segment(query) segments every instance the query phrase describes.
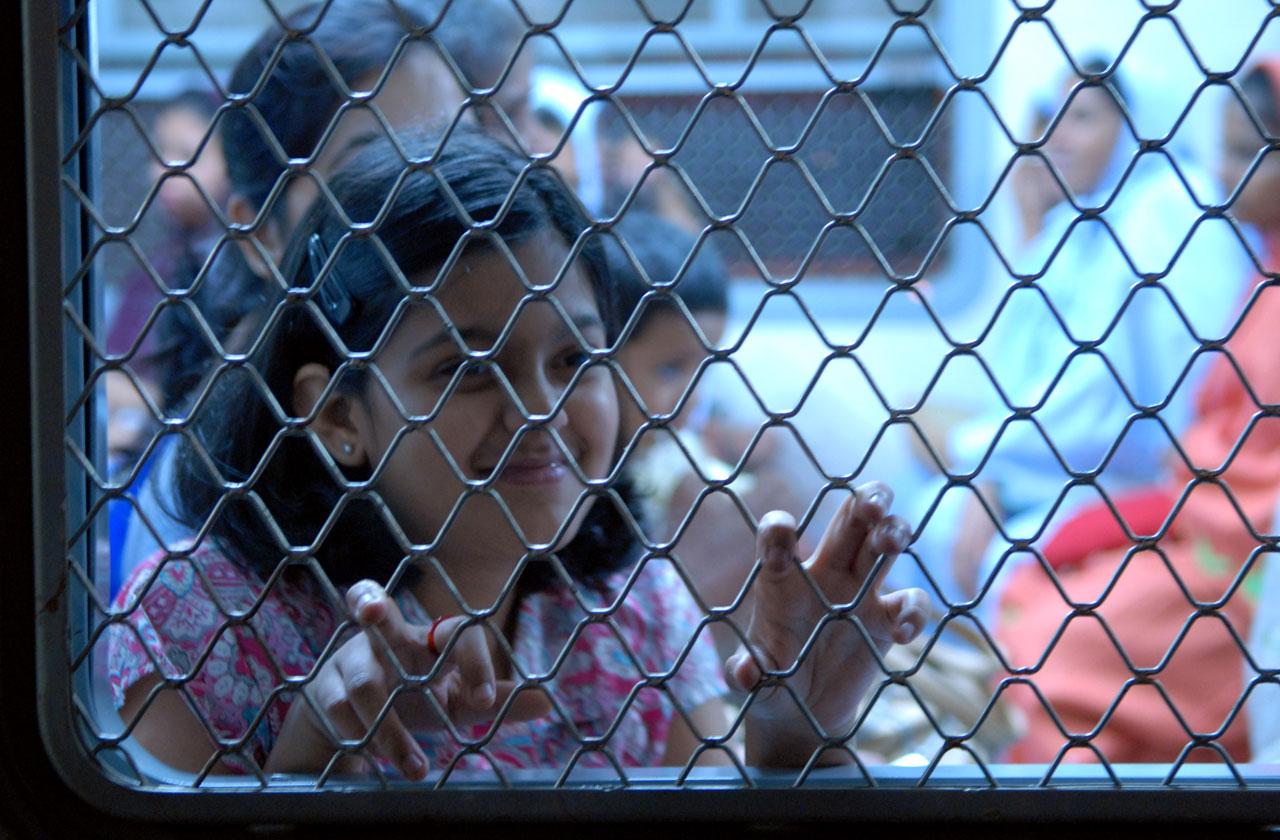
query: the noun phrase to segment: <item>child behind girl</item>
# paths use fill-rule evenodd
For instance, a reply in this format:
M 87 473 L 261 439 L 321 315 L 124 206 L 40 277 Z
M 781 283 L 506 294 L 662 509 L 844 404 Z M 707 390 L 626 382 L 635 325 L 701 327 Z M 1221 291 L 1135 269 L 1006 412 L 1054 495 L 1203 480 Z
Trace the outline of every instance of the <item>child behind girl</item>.
M 645 506 L 646 532 L 653 543 L 671 542 L 704 604 L 717 608 L 738 607 L 732 612 L 742 620 L 750 613 L 738 599 L 754 561 L 755 528 L 738 504 L 756 518 L 774 508 L 803 510 L 813 497 L 800 489 L 803 471 L 780 454 L 804 457 L 802 452 L 779 451 L 788 441 L 766 430 L 755 443 L 741 471 L 715 455 L 716 441 L 704 438 L 704 425 L 694 418 L 707 416 L 698 397 L 705 365 L 724 335 L 729 307 L 729 270 L 708 240 L 700 241 L 673 223 L 646 211 L 630 209 L 605 244 L 610 281 L 622 315 L 634 322 L 616 358 L 631 387 L 619 390 L 622 440 L 632 445 L 624 468 Z M 729 621 L 710 625 L 720 651 L 728 656 L 741 641 Z M 733 493 L 705 492 L 706 482 L 732 477 L 727 487 Z M 729 427 L 751 441 L 756 430 L 740 422 Z
M 331 183 L 341 211 L 321 201 L 298 227 L 283 265 L 292 287 L 276 306 L 251 364 L 222 376 L 179 455 L 175 486 L 183 517 L 205 540 L 142 564 L 115 601 L 121 619 L 110 627 L 110 681 L 134 742 L 177 769 L 215 772 L 303 772 L 391 768 L 414 780 L 435 768 L 634 766 L 691 762 L 705 737 L 723 737 L 723 677 L 701 614 L 669 559 L 636 552 L 626 481 L 618 479 L 619 409 L 611 348 L 619 331 L 597 240 L 554 175 L 491 139 L 462 130 L 453 132 L 428 168 L 407 167 L 390 140 L 371 141 Z M 848 739 L 862 695 L 877 673 L 876 652 L 912 639 L 924 622 L 920 592 L 878 593 L 885 566 L 907 543 L 909 527 L 888 513 L 892 493 L 873 483 L 851 494 L 801 572 L 794 519 L 775 511 L 759 521 L 754 610 L 742 650 L 726 664 L 729 679 L 742 689 L 759 688 L 745 708 L 748 763 L 800 767 L 827 740 Z M 821 763 L 853 760 L 847 749 L 824 752 Z M 418 138 L 409 147 L 435 150 L 440 138 Z

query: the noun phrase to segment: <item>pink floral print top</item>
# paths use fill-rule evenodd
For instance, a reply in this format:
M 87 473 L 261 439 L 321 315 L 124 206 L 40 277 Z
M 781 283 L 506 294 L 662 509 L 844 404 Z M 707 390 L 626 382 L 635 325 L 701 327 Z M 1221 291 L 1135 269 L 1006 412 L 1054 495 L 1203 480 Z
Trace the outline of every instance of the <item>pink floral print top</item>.
M 699 629 L 700 611 L 680 576 L 667 560 L 653 559 L 633 573 L 617 572 L 594 586 L 578 585 L 579 600 L 565 584 L 522 598 L 512 644 L 517 668 L 530 677 L 549 676 L 546 686 L 556 709 L 537 721 L 504 723 L 490 739 L 487 724 L 415 733 L 434 768 L 464 769 L 598 767 L 611 765 L 610 756 L 623 766 L 651 766 L 661 761 L 676 703 L 687 712 L 726 692 L 721 669 L 708 629 Z M 344 611 L 310 571 L 301 566 L 275 578 L 269 589 L 255 574 L 212 549 L 200 548 L 187 559 L 156 556 L 138 566 L 115 600 L 114 609 L 127 617 L 108 631 L 108 676 L 116 707 L 123 706 L 126 690 L 151 673 L 184 680 L 188 697 L 223 742 L 244 741 L 242 753 L 263 767 L 296 692 L 285 690 L 284 677 L 307 676 L 329 644 Z M 408 592 L 396 596 L 408 620 L 424 624 L 431 620 Z M 605 611 L 617 601 L 611 620 L 588 620 L 591 612 Z M 231 756 L 223 760 L 234 769 L 249 773 L 249 766 Z M 580 750 L 584 739 L 601 739 L 601 749 Z

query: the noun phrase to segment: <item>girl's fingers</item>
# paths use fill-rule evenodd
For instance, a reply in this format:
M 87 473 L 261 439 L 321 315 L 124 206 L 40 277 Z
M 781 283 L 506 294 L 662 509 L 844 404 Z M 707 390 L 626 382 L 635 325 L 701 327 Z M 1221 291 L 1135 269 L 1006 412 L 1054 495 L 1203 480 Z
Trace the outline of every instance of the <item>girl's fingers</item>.
M 497 698 L 495 683 L 495 671 L 483 624 L 467 624 L 468 620 L 464 615 L 440 621 L 433 636 L 437 651 L 448 652 L 449 661 L 457 667 L 461 677 L 461 689 L 465 705 L 471 709 L 484 710 L 492 708 Z
M 868 586 L 872 592 L 878 591 L 898 555 L 909 545 L 911 538 L 911 527 L 898 516 L 889 516 L 878 523 L 870 532 L 855 557 L 852 567 L 852 571 L 859 586 Z M 881 555 L 886 558 L 877 569 L 876 564 Z
M 913 588 L 891 592 L 880 597 L 887 626 L 885 630 L 892 641 L 898 644 L 907 644 L 916 638 L 924 627 L 927 620 L 929 600 L 928 596 L 922 589 Z
M 384 717 L 377 722 L 370 721 L 367 726 L 374 727 L 370 742 L 374 754 L 391 763 L 410 781 L 420 781 L 425 778 L 429 768 L 426 756 L 405 727 L 394 709 L 389 709 Z
M 812 627 L 811 613 L 817 601 L 797 555 L 798 543 L 795 522 L 790 515 L 780 511 L 771 511 L 761 518 L 757 532 L 757 550 L 761 569 L 753 584 L 754 598 L 747 636 L 757 648 L 768 649 L 779 659 L 784 660 L 793 655 Z
M 338 666 L 348 707 L 358 720 L 361 735 L 371 731 L 370 745 L 375 755 L 394 764 L 406 778 L 416 781 L 425 777 L 428 767 L 425 755 L 400 720 L 394 709 L 386 708 L 389 694 L 384 683 L 384 677 L 373 656 L 354 657 Z
M 756 661 L 763 655 L 758 650 L 754 656 L 743 646 L 726 661 L 726 670 L 730 682 L 736 690 L 749 691 L 763 678 L 763 672 Z
M 888 514 L 894 499 L 894 495 L 892 489 L 881 482 L 873 481 L 860 486 L 855 491 L 855 498 L 864 514 L 877 518 L 881 518 Z
M 400 669 L 413 674 L 424 673 L 431 663 L 425 660 L 427 628 L 407 622 L 396 603 L 379 584 L 371 580 L 362 580 L 353 585 L 345 594 L 348 607 L 355 618 L 366 630 L 373 629 L 377 631 L 395 656 Z M 381 660 L 386 655 L 383 646 L 372 640 L 372 648 Z M 387 661 L 394 671 L 396 666 Z
M 518 691 L 513 699 L 507 713 L 504 717 L 504 721 L 528 721 L 540 719 L 552 713 L 553 707 L 548 697 L 541 689 L 530 688 Z M 504 703 L 506 697 L 516 691 L 515 684 L 510 681 L 500 681 L 496 687 Z
M 344 685 L 334 672 L 324 672 L 308 690 L 316 711 L 327 720 L 338 737 L 344 740 L 356 740 L 362 737 L 365 731 L 360 720 L 348 701 Z M 320 729 L 328 738 L 329 729 L 320 724 Z M 335 749 L 339 746 L 332 744 Z
M 893 500 L 892 490 L 877 481 L 858 487 L 853 496 L 844 501 L 826 530 L 814 555 L 813 568 L 820 575 L 835 574 L 838 578 L 851 569 L 858 571 L 856 563 L 873 530 L 886 516 Z
M 473 724 L 493 721 L 496 712 L 502 708 L 513 694 L 510 705 L 501 716 L 501 723 L 519 722 L 535 720 L 545 717 L 551 713 L 553 709 L 550 701 L 540 688 L 532 688 L 518 689 L 516 683 L 510 680 L 497 680 L 494 687 L 495 699 L 490 709 L 479 709 L 454 695 L 447 707 L 451 720 L 458 724 Z
M 794 572 L 798 539 L 795 520 L 789 513 L 775 510 L 767 513 L 760 519 L 757 531 L 757 552 L 762 564 L 762 572 L 767 578 L 785 577 Z

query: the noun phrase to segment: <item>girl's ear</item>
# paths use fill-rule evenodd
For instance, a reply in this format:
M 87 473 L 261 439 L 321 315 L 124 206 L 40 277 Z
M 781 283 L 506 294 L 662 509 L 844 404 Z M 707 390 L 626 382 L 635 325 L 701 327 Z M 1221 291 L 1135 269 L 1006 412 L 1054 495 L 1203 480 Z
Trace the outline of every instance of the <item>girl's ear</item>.
M 320 440 L 336 463 L 345 467 L 361 467 L 367 464 L 367 458 L 353 414 L 354 402 L 349 396 L 331 390 L 310 424 L 310 428 Z M 302 365 L 295 374 L 293 382 L 293 416 L 305 417 L 313 411 L 331 378 L 331 372 L 324 366 L 315 362 Z

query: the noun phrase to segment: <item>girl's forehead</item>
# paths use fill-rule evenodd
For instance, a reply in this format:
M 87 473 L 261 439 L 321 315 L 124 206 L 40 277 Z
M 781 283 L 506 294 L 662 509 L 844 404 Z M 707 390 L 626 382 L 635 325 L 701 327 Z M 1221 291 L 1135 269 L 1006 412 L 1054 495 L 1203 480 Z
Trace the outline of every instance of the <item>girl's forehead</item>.
M 497 337 L 514 318 L 514 329 L 521 341 L 560 334 L 560 327 L 566 320 L 578 324 L 601 320 L 596 298 L 584 266 L 575 261 L 564 268 L 569 248 L 551 236 L 545 239 L 533 239 L 510 249 L 518 270 L 506 253 L 490 248 L 471 250 L 443 277 L 435 293 L 409 303 L 391 340 L 392 344 L 409 343 L 429 332 L 447 331 L 450 326 L 464 336 Z M 426 285 L 435 282 L 438 271 L 409 280 Z M 481 349 L 472 341 L 467 341 L 475 349 Z
M 468 246 L 453 265 L 443 272 L 439 268 L 411 280 L 428 285 L 439 280 L 434 297 L 446 308 L 463 312 L 501 306 L 504 302 L 549 295 L 565 301 L 594 296 L 580 259 L 571 258 L 568 246 L 561 238 L 549 232 L 543 232 L 522 242 L 505 245 L 482 240 Z

